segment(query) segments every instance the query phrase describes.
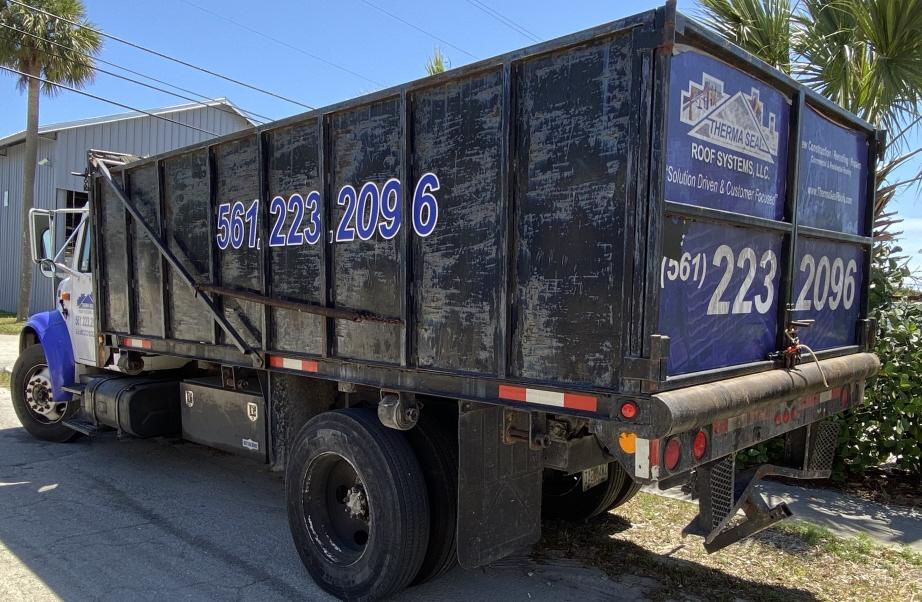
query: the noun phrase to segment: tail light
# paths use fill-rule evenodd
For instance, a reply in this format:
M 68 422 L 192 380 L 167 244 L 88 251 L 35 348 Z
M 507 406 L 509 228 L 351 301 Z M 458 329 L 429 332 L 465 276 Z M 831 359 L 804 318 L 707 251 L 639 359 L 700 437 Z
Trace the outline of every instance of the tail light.
M 694 438 L 692 446 L 692 453 L 695 459 L 700 461 L 705 456 L 708 442 L 706 433 L 703 431 L 699 431 Z
M 681 450 L 679 438 L 675 437 L 667 441 L 664 452 L 664 465 L 667 470 L 671 471 L 675 469 L 679 462 L 681 455 Z
M 620 409 L 622 416 L 626 419 L 632 419 L 636 417 L 638 408 L 635 403 L 629 401 L 624 403 L 623 403 Z

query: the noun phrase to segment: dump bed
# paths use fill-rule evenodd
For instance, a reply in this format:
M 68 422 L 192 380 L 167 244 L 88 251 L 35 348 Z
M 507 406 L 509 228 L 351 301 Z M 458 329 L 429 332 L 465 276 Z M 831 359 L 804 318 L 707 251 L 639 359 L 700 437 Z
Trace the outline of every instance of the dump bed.
M 214 141 L 111 169 L 132 205 L 127 207 L 100 176 L 93 185 L 101 332 L 115 345 L 226 362 L 296 369 L 351 382 L 489 401 L 530 401 L 610 415 L 616 400 L 778 368 L 769 355 L 790 346 L 783 329 L 793 321 L 815 320 L 798 335 L 821 358 L 858 352 L 865 348 L 874 169 L 880 144 L 871 127 L 686 19 L 660 9 Z

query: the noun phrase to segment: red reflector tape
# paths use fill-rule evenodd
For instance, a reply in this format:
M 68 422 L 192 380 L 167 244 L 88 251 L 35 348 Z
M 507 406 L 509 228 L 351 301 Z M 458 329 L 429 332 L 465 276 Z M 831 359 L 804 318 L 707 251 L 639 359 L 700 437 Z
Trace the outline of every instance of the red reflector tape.
M 545 405 L 594 412 L 598 410 L 598 398 L 592 395 L 556 392 L 508 385 L 500 385 L 498 389 L 498 397 L 502 399 L 527 403 Z
M 301 371 L 315 373 L 318 371 L 318 363 L 313 360 L 306 360 L 282 357 L 280 356 L 269 356 L 269 363 L 270 367 Z
M 149 349 L 153 348 L 150 340 L 147 340 L 135 338 L 125 338 L 121 340 L 123 346 L 138 348 Z
M 525 402 L 526 400 L 526 389 L 522 387 L 516 387 L 505 385 L 500 385 L 498 396 L 502 399 Z

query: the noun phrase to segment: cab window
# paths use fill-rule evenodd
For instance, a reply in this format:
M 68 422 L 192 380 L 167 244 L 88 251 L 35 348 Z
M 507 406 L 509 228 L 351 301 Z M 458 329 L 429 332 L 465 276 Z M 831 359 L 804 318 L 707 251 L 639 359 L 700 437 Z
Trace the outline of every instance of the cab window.
M 78 270 L 83 273 L 87 273 L 91 271 L 92 236 L 92 229 L 91 224 L 87 223 L 86 226 L 86 231 L 83 236 L 79 258 L 78 266 Z

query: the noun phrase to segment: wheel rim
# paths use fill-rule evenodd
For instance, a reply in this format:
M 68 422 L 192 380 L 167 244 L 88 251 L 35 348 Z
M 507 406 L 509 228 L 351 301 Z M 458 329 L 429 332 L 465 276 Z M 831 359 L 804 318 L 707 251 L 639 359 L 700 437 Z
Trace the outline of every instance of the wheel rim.
M 371 504 L 364 483 L 352 464 L 344 457 L 334 453 L 327 453 L 319 456 L 310 463 L 304 473 L 302 487 L 304 520 L 310 539 L 328 561 L 338 565 L 347 566 L 355 563 L 363 556 L 369 542 L 371 531 Z
M 34 419 L 42 423 L 49 424 L 57 423 L 63 419 L 66 407 L 66 402 L 57 402 L 52 399 L 51 376 L 46 364 L 38 364 L 30 369 L 25 379 L 24 396 L 27 408 Z

